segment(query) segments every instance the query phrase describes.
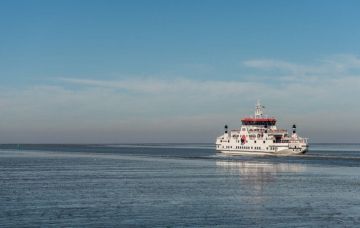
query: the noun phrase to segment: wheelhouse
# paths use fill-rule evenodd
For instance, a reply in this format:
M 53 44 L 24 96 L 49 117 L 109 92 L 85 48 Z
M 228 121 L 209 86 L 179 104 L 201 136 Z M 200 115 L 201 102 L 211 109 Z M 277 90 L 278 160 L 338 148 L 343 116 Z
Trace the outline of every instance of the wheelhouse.
M 274 126 L 276 123 L 276 119 L 274 118 L 245 118 L 241 120 L 243 125 L 248 125 L 265 126 Z

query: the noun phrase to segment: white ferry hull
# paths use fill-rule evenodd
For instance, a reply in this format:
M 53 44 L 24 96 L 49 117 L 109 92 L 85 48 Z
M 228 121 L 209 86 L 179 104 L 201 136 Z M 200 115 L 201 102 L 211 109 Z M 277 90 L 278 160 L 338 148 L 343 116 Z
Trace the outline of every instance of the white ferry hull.
M 275 156 L 286 155 L 298 155 L 305 154 L 308 150 L 308 148 L 302 148 L 300 149 L 295 150 L 293 149 L 286 149 L 274 152 L 272 151 L 253 151 L 235 150 L 219 150 L 217 151 L 224 154 L 233 155 L 271 155 Z

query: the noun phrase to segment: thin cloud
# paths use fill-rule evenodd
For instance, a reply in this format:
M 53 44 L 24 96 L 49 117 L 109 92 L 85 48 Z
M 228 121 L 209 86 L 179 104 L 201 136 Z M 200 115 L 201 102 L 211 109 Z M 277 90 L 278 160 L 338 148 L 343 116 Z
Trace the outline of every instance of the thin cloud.
M 337 77 L 335 78 L 354 77 L 353 70 L 360 70 L 360 58 L 355 55 L 346 54 L 334 55 L 323 58 L 318 61 L 317 64 L 308 65 L 298 64 L 290 62 L 278 60 L 270 59 L 259 59 L 247 60 L 242 63 L 246 67 L 252 68 L 269 72 L 274 71 L 282 72 L 283 74 L 278 76 L 278 80 L 279 79 L 290 81 L 315 80 L 323 80 L 330 77 L 332 78 Z
M 360 78 L 350 70 L 359 67 L 358 57 L 350 56 L 330 57 L 314 66 L 308 67 L 304 65 L 284 62 L 254 62 L 248 65 L 264 70 L 265 65 L 267 70 L 280 68 L 291 72 L 294 77 L 302 77 L 305 70 L 313 79 L 317 74 L 322 78 L 311 82 L 307 80 L 299 81 L 289 81 L 280 87 L 275 83 L 268 83 L 268 81 L 255 81 L 251 82 L 237 81 L 195 80 L 187 78 L 168 79 L 146 78 L 138 78 L 118 80 L 100 80 L 73 78 L 59 78 L 58 85 L 29 87 L 22 90 L 8 88 L 0 91 L 2 114 L 1 130 L 7 134 L 0 135 L 2 142 L 34 142 L 41 138 L 46 142 L 115 142 L 144 141 L 151 136 L 151 141 L 166 142 L 175 141 L 181 138 L 182 142 L 191 141 L 211 141 L 221 130 L 221 126 L 226 123 L 235 128 L 239 126 L 239 118 L 251 114 L 255 100 L 260 98 L 269 109 L 267 113 L 278 117 L 283 126 L 295 121 L 304 131 L 306 137 L 317 138 L 320 129 L 324 131 L 321 141 L 326 141 L 326 131 L 332 131 L 333 120 L 341 116 L 341 125 L 350 132 L 356 132 L 360 127 L 359 123 L 353 122 L 353 117 L 358 115 L 360 108 L 355 105 L 360 94 Z M 331 65 L 334 60 L 343 66 L 340 72 L 347 72 L 331 78 L 320 70 L 328 71 L 323 65 Z M 342 132 L 338 134 L 339 139 L 355 139 L 359 137 Z
M 171 80 L 151 79 L 140 79 L 142 78 L 123 80 L 96 80 L 72 78 L 59 78 L 61 81 L 72 84 L 87 87 L 94 87 L 116 89 L 121 89 L 129 91 L 144 93 L 162 94 L 162 95 L 179 93 L 185 95 L 188 93 L 195 94 L 207 94 L 211 95 L 216 94 L 232 94 L 241 92 L 252 91 L 257 88 L 266 86 L 258 83 L 235 81 L 217 81 L 209 80 L 203 81 L 180 78 Z
M 248 60 L 243 62 L 244 65 L 248 67 L 256 68 L 261 69 L 267 69 L 265 70 L 271 69 L 275 69 L 293 72 L 298 72 L 300 68 L 301 69 L 303 69 L 305 67 L 295 64 L 284 61 L 267 59 L 258 59 L 256 60 Z

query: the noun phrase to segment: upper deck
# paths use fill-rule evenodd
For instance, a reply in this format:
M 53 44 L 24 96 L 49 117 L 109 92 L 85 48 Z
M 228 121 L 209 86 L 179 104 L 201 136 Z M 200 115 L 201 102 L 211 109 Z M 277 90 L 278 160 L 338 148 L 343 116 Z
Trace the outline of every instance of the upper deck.
M 263 110 L 265 107 L 261 105 L 259 99 L 256 105 L 255 113 L 254 117 L 249 117 L 241 119 L 243 125 L 247 125 L 264 126 L 273 126 L 276 124 L 276 120 L 277 119 L 273 118 L 264 117 L 263 112 Z

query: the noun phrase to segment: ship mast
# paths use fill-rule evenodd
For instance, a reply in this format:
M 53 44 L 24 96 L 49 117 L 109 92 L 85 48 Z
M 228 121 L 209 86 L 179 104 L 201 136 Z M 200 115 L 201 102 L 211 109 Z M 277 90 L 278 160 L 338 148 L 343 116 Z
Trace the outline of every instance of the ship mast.
M 262 118 L 263 116 L 263 109 L 265 108 L 264 106 L 260 104 L 260 100 L 257 100 L 257 102 L 255 112 L 255 118 Z

